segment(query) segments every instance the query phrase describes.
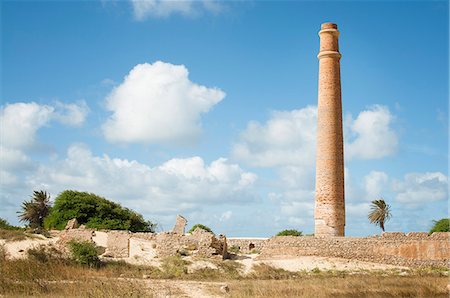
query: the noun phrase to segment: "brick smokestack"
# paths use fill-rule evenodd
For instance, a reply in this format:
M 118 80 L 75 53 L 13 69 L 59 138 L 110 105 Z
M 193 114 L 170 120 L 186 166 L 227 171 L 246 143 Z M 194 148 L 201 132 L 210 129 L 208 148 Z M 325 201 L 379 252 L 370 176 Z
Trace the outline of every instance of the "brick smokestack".
M 339 52 L 338 40 L 340 32 L 337 29 L 337 25 L 332 23 L 323 23 L 319 32 L 320 42 L 320 51 L 318 55 L 319 63 L 318 106 L 316 171 L 315 225 L 315 236 L 323 237 L 336 236 L 344 236 L 345 218 L 344 179 L 344 164 L 342 118 L 341 86 L 340 77 L 340 61 L 341 55 Z

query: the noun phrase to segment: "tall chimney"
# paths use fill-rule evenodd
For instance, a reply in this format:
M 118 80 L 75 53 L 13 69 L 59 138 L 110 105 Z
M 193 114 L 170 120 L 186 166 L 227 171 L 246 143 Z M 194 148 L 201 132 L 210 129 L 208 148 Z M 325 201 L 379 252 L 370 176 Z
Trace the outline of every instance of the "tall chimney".
M 319 32 L 320 42 L 320 51 L 318 55 L 319 63 L 318 106 L 316 171 L 315 225 L 315 236 L 323 237 L 336 236 L 344 236 L 345 218 L 344 183 L 344 165 L 343 142 L 342 119 L 341 85 L 340 78 L 340 61 L 341 55 L 339 52 L 338 40 L 340 32 L 337 29 L 337 25 L 332 23 L 323 23 Z

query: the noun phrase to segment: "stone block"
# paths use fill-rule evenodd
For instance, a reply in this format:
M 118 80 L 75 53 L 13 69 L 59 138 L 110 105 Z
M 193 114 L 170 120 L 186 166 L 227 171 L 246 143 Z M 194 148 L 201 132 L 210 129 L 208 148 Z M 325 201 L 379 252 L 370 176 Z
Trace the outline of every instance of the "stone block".
M 179 215 L 177 215 L 176 222 L 174 228 L 172 229 L 172 233 L 177 234 L 184 235 L 185 233 L 185 227 L 187 223 L 187 221 L 183 216 Z

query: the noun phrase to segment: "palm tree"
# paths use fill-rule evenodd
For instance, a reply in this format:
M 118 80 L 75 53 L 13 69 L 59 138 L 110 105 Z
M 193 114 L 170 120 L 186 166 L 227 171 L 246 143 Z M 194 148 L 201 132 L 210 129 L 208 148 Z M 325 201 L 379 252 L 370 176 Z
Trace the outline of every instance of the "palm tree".
M 382 199 L 372 201 L 371 204 L 371 210 L 368 216 L 369 221 L 374 224 L 380 226 L 380 227 L 384 233 L 385 230 L 384 225 L 386 221 L 387 221 L 391 218 L 390 205 L 385 203 L 384 199 L 380 198 Z
M 22 208 L 21 212 L 18 212 L 20 221 L 28 222 L 31 228 L 37 228 L 42 227 L 44 219 L 49 213 L 50 209 L 50 195 L 46 191 L 40 190 L 42 191 L 34 191 L 30 201 L 24 201 L 21 208 Z

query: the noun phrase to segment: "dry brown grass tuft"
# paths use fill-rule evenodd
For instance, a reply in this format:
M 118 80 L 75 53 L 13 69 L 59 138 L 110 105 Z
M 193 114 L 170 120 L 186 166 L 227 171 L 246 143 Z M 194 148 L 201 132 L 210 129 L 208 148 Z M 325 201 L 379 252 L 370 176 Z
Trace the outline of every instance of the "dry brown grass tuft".
M 184 289 L 206 288 L 210 286 L 212 294 L 220 295 L 218 281 L 227 283 L 231 290 L 229 296 L 234 297 L 448 297 L 446 286 L 449 279 L 440 272 L 432 271 L 410 271 L 407 276 L 402 276 L 397 272 L 363 272 L 354 274 L 326 271 L 293 273 L 264 264 L 255 265 L 253 274 L 244 277 L 239 274 L 240 264 L 234 261 L 214 261 L 218 269 L 204 268 L 188 274 L 186 268 L 187 262 L 178 257 L 165 259 L 160 269 L 155 267 L 131 265 L 123 262 L 108 262 L 97 268 L 86 267 L 52 253 L 51 249 L 38 248 L 30 253 L 31 258 L 10 260 L 0 257 L 0 296 L 15 297 L 31 296 L 36 297 L 149 297 L 163 293 L 175 297 L 182 297 Z M 0 245 L 0 256 L 4 251 Z
M 30 235 L 26 234 L 25 231 L 21 230 L 10 230 L 0 229 L 0 239 L 4 239 L 7 241 L 19 241 L 27 239 Z
M 234 281 L 227 282 L 230 288 L 230 297 L 242 298 L 247 297 L 352 297 L 449 297 L 446 288 L 448 280 L 444 277 L 423 277 L 417 276 L 399 277 L 386 276 L 388 277 L 365 275 L 353 275 L 355 276 L 337 277 L 309 276 L 301 279 L 279 280 L 256 280 Z

